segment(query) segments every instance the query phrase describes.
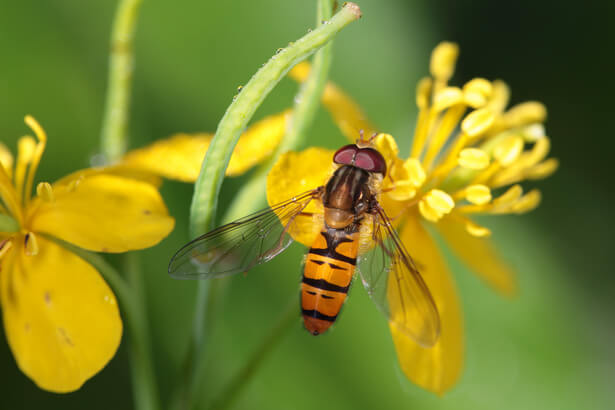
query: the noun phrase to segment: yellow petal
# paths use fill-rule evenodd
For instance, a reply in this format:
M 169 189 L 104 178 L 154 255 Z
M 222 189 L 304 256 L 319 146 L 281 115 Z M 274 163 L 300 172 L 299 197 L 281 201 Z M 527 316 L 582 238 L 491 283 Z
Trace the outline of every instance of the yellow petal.
M 270 206 L 283 202 L 297 195 L 325 184 L 333 172 L 332 159 L 335 151 L 318 148 L 310 148 L 301 152 L 290 152 L 282 154 L 267 176 L 267 200 Z M 322 222 L 316 223 L 323 213 L 321 201 L 313 199 L 303 212 L 314 215 L 300 215 L 296 217 L 294 227 L 290 232 L 293 239 L 309 247 L 313 244 L 315 238 L 322 226 Z
M 213 136 L 212 134 L 202 133 L 198 134 L 177 134 L 167 139 L 161 140 L 143 148 L 129 152 L 120 162 L 121 166 L 149 172 L 166 178 L 189 182 L 194 182 L 199 174 L 202 162 Z M 290 109 L 285 112 L 267 117 L 247 129 L 241 136 L 233 152 L 225 175 L 231 176 L 240 175 L 272 154 L 284 135 Z
M 433 297 L 439 312 L 441 324 L 441 331 L 439 341 L 431 348 L 423 348 L 391 324 L 390 328 L 401 368 L 408 378 L 416 384 L 428 390 L 440 395 L 452 387 L 457 381 L 460 375 L 463 364 L 464 344 L 461 310 L 451 275 L 435 243 L 420 223 L 418 216 L 415 212 L 408 220 L 402 230 L 401 235 L 402 242 L 408 247 Z
M 83 383 L 101 370 L 114 355 L 119 345 L 122 333 L 122 325 L 115 297 L 105 282 L 94 268 L 72 253 L 43 238 L 39 238 L 40 252 L 35 256 L 25 256 L 22 246 L 17 246 L 8 257 L 10 261 L 2 276 L 2 308 L 5 330 L 8 343 L 20 369 L 42 389 L 57 392 L 69 392 L 78 389 Z
M 169 216 L 165 205 L 157 189 L 149 183 L 117 176 L 100 174 L 83 178 L 72 184 L 53 185 L 54 201 L 48 202 L 37 197 L 28 211 L 30 230 L 47 233 L 86 249 L 105 252 L 122 252 L 150 247 L 158 243 L 170 233 L 174 225 L 174 219 Z
M 503 262 L 497 254 L 491 243 L 486 239 L 472 236 L 466 232 L 466 227 L 462 224 L 454 220 L 453 215 L 449 218 L 444 218 L 436 225 L 440 232 L 457 256 L 471 268 L 479 276 L 486 281 L 497 290 L 506 295 L 511 296 L 515 293 L 517 288 L 514 274 L 511 268 Z
M 360 137 L 360 131 L 363 131 L 365 136 L 370 136 L 377 132 L 374 126 L 370 124 L 366 116 L 356 102 L 355 102 L 337 86 L 329 81 L 326 85 L 321 98 L 323 104 L 332 116 L 334 121 L 343 134 L 353 143 Z M 289 73 L 290 77 L 299 82 L 304 82 L 310 72 L 310 65 L 306 61 L 295 66 Z

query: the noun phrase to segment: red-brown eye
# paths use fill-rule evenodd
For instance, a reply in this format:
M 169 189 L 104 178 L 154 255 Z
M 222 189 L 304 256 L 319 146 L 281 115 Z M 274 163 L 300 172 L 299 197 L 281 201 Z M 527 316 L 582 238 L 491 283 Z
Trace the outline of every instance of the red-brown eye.
M 352 144 L 351 145 L 347 145 L 339 149 L 334 155 L 333 161 L 338 164 L 348 165 L 352 165 L 354 161 L 356 153 L 360 149 L 356 145 Z
M 371 148 L 361 148 L 356 154 L 354 160 L 354 165 L 367 171 L 370 172 L 382 173 L 384 175 L 386 172 L 386 163 L 384 159 L 380 153 L 376 150 Z

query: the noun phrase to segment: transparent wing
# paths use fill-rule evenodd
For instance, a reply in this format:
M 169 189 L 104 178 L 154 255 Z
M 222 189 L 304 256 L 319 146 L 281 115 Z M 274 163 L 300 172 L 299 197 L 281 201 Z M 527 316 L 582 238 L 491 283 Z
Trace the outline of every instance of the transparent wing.
M 359 258 L 359 269 L 363 283 L 371 298 L 392 323 L 423 347 L 432 347 L 439 339 L 440 327 L 439 315 L 436 306 L 428 289 L 410 256 L 404 247 L 398 235 L 383 210 L 379 207 L 378 214 L 373 217 L 373 235 L 377 245 Z
M 181 279 L 190 279 L 207 278 L 241 272 L 246 272 L 255 265 L 268 261 L 286 249 L 293 240 L 289 233 L 292 229 L 296 217 L 305 209 L 312 199 L 318 197 L 320 190 L 316 189 L 302 194 L 289 200 L 240 219 L 220 227 L 193 240 L 180 249 L 171 259 L 168 271 L 171 276 Z

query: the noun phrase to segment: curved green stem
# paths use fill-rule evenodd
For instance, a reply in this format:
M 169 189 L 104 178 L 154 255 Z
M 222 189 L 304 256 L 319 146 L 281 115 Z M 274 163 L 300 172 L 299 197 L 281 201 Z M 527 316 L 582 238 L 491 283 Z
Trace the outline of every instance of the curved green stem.
M 292 66 L 307 57 L 330 40 L 341 29 L 361 16 L 359 7 L 355 4 L 349 2 L 334 16 L 327 22 L 296 41 L 275 55 L 259 70 L 255 74 L 236 97 L 229 107 L 218 125 L 216 132 L 203 162 L 200 174 L 196 182 L 190 213 L 190 222 L 191 236 L 196 237 L 212 228 L 215 215 L 220 187 L 233 150 L 241 133 L 266 96 Z
M 120 0 L 115 14 L 111 38 L 108 82 L 107 91 L 101 136 L 101 149 L 107 163 L 117 161 L 124 153 L 126 148 L 126 137 L 128 122 L 130 103 L 132 76 L 134 68 L 133 43 L 138 14 L 142 0 Z
M 126 270 L 131 280 L 131 285 L 100 255 L 77 247 L 73 245 L 55 238 L 47 236 L 47 237 L 80 257 L 92 265 L 110 285 L 118 299 L 130 338 L 130 344 L 132 372 L 134 391 L 135 408 L 139 410 L 156 410 L 160 408 L 158 394 L 151 357 L 151 352 L 147 327 L 147 319 L 141 286 L 140 271 L 135 253 L 126 253 Z
M 298 148 L 305 139 L 305 132 L 313 120 L 320 102 L 320 98 L 326 84 L 332 59 L 332 50 L 333 42 L 331 41 L 316 52 L 313 60 L 312 69 L 307 79 L 302 85 L 294 100 L 295 102 L 290 122 L 283 140 L 269 159 L 258 168 L 247 183 L 241 189 L 224 217 L 224 223 L 229 222 L 249 214 L 263 207 L 265 203 L 265 194 L 266 178 L 269 172 L 281 154 Z M 330 18 L 333 6 L 333 0 L 319 0 L 317 8 L 317 27 Z
M 292 301 L 285 310 L 269 333 L 249 358 L 244 365 L 230 381 L 222 392 L 212 403 L 209 407 L 210 410 L 222 410 L 227 408 L 239 397 L 241 392 L 258 369 L 261 364 L 282 340 L 287 331 L 291 328 L 293 324 L 297 323 L 299 318 L 296 297 L 292 297 Z
M 240 135 L 265 97 L 293 65 L 305 58 L 332 39 L 336 33 L 351 22 L 357 20 L 361 15 L 359 7 L 353 3 L 346 3 L 342 9 L 331 19 L 273 56 L 249 81 L 235 98 L 221 120 L 203 163 L 199 177 L 196 182 L 190 213 L 190 230 L 193 238 L 212 228 L 217 206 L 218 195 L 230 157 Z M 205 334 L 211 326 L 204 326 L 204 320 L 207 315 L 206 307 L 212 292 L 210 283 L 203 281 L 198 286 L 192 337 L 187 353 L 185 377 L 191 378 L 182 383 L 184 387 L 179 399 L 182 407 L 191 408 L 195 389 L 202 378 L 205 367 L 202 363 L 204 339 Z M 242 191 L 242 196 L 260 189 L 259 196 L 263 199 L 262 188 L 264 179 L 273 161 L 260 168 L 255 182 Z M 297 143 L 307 122 L 295 122 L 300 132 L 295 132 L 293 137 L 279 149 L 287 149 Z M 253 199 L 247 202 L 253 205 L 259 203 Z M 311 86 L 312 93 L 319 88 Z M 304 99 L 309 102 L 311 96 Z

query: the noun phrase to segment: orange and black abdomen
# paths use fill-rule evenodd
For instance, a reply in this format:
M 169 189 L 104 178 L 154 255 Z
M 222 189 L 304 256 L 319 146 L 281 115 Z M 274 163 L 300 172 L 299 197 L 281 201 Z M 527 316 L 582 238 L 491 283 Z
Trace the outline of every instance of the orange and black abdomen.
M 339 230 L 326 227 L 318 236 L 306 257 L 301 290 L 301 304 L 305 327 L 311 333 L 315 335 L 321 334 L 329 328 L 335 320 L 345 300 L 355 269 L 359 243 L 359 232 L 347 233 L 347 230 Z

